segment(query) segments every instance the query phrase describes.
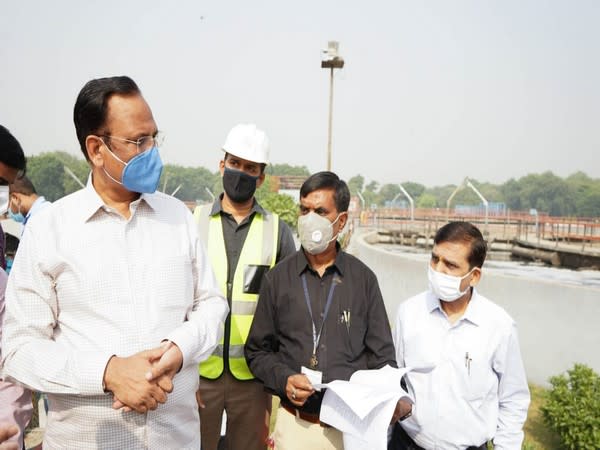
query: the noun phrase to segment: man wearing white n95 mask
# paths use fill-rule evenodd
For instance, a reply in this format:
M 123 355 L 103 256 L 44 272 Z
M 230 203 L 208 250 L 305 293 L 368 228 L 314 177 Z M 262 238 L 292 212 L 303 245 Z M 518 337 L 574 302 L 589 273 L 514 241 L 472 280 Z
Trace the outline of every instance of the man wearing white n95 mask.
M 300 214 L 298 226 L 302 248 L 278 264 L 266 274 L 261 285 L 258 304 L 245 348 L 248 364 L 255 376 L 263 382 L 266 388 L 280 397 L 281 401 L 273 437 L 277 450 L 302 450 L 306 449 L 343 450 L 342 432 L 319 421 L 323 392 L 314 390 L 313 385 L 334 380 L 348 380 L 356 370 L 379 369 L 387 364 L 395 367 L 393 343 L 389 323 L 375 274 L 358 259 L 344 252 L 335 240 L 347 221 L 350 196 L 347 184 L 332 172 L 319 172 L 308 178 L 300 189 Z
M 398 365 L 417 368 L 434 367 L 430 372 L 410 372 L 406 377 L 408 389 L 415 400 L 412 411 L 395 424 L 389 448 L 394 450 L 445 449 L 470 450 L 485 449 L 488 441 L 493 441 L 495 449 L 516 450 L 521 448 L 524 424 L 530 399 L 514 321 L 503 309 L 479 294 L 475 287 L 480 280 L 486 253 L 486 244 L 479 230 L 468 222 L 452 222 L 437 230 L 428 271 L 430 289 L 400 304 L 395 325 L 394 338 Z

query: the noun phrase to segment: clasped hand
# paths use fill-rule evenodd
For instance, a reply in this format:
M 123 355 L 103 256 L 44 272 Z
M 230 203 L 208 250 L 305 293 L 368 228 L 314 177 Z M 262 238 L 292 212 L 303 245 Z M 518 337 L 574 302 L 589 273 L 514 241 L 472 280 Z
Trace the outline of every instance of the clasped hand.
M 105 388 L 113 394 L 114 398 L 112 407 L 127 412 L 132 410 L 141 413 L 156 409 L 159 404 L 166 402 L 167 396 L 173 389 L 173 378 L 182 365 L 183 361 L 183 356 L 177 345 L 165 340 L 158 348 L 146 350 L 124 358 L 113 356 L 108 362 L 104 376 Z

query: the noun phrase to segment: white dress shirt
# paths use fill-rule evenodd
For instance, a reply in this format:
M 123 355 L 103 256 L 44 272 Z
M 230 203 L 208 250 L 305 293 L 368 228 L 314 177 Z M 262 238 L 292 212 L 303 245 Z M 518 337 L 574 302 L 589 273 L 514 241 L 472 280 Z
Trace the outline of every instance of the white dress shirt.
M 46 200 L 44 196 L 39 196 L 34 202 L 31 207 L 29 211 L 25 217 L 25 222 L 24 220 L 23 226 L 25 226 L 32 216 L 38 213 L 52 204 L 52 203 Z
M 182 202 L 161 193 L 144 194 L 130 205 L 131 217 L 126 219 L 104 204 L 89 180 L 87 187 L 61 199 L 38 213 L 27 226 L 17 254 L 8 284 L 2 346 L 5 376 L 33 389 L 47 393 L 50 407 L 43 448 L 79 448 L 134 449 L 200 448 L 199 419 L 195 397 L 198 381 L 197 363 L 210 355 L 222 335 L 222 324 L 228 312 L 228 306 L 219 289 L 203 246 L 199 241 L 192 215 Z M 157 347 L 164 338 L 173 341 L 183 353 L 183 367 L 174 379 L 174 389 L 166 402 L 147 414 L 125 413 L 111 408 L 112 396 L 103 391 L 103 375 L 111 355 L 128 356 L 143 350 Z
M 473 289 L 472 297 L 462 318 L 451 324 L 434 294 L 428 291 L 411 298 L 399 306 L 394 333 L 398 367 L 433 368 L 430 372 L 410 372 L 407 376 L 407 385 L 415 400 L 412 416 L 400 423 L 418 445 L 426 449 L 464 449 L 470 446 L 478 446 L 493 438 L 495 450 L 520 450 L 523 437 L 522 428 L 526 418 L 530 397 L 514 321 L 502 308 L 480 295 Z

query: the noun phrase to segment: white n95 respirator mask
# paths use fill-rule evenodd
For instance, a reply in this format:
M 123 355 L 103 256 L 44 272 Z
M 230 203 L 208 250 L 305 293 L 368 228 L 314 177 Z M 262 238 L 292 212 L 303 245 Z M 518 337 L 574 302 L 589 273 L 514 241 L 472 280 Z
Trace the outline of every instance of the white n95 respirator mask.
M 298 218 L 298 231 L 300 240 L 303 248 L 310 254 L 315 255 L 322 253 L 327 247 L 337 236 L 333 237 L 333 226 L 337 221 L 341 215 L 340 213 L 332 223 L 325 217 L 319 215 L 312 211 Z
M 470 289 L 470 285 L 463 291 L 460 290 L 460 286 L 463 279 L 470 275 L 475 269 L 475 267 L 462 277 L 453 276 L 436 271 L 430 266 L 428 268 L 428 275 L 430 290 L 441 300 L 448 302 L 452 302 L 457 300 L 465 294 Z

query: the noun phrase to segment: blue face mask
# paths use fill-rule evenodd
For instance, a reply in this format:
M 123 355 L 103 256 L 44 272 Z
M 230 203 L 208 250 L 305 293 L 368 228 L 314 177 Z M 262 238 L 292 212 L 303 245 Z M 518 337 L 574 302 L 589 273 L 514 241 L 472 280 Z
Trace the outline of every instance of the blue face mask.
M 146 193 L 154 193 L 158 186 L 163 167 L 163 165 L 158 151 L 158 147 L 154 147 L 133 157 L 130 161 L 126 163 L 119 158 L 106 146 L 113 157 L 125 166 L 122 173 L 122 181 L 119 181 L 114 178 L 104 169 L 103 169 L 109 178 L 117 183 L 122 185 L 131 192 Z
M 24 223 L 25 221 L 25 217 L 22 213 L 21 211 L 21 207 L 19 206 L 18 210 L 19 209 L 18 213 L 14 213 L 11 208 L 9 203 L 8 212 L 8 217 L 14 221 L 18 223 Z
M 9 207 L 8 214 L 9 218 L 16 222 L 20 223 L 24 223 L 25 221 L 25 217 L 20 211 L 17 213 L 13 213 L 13 212 Z

